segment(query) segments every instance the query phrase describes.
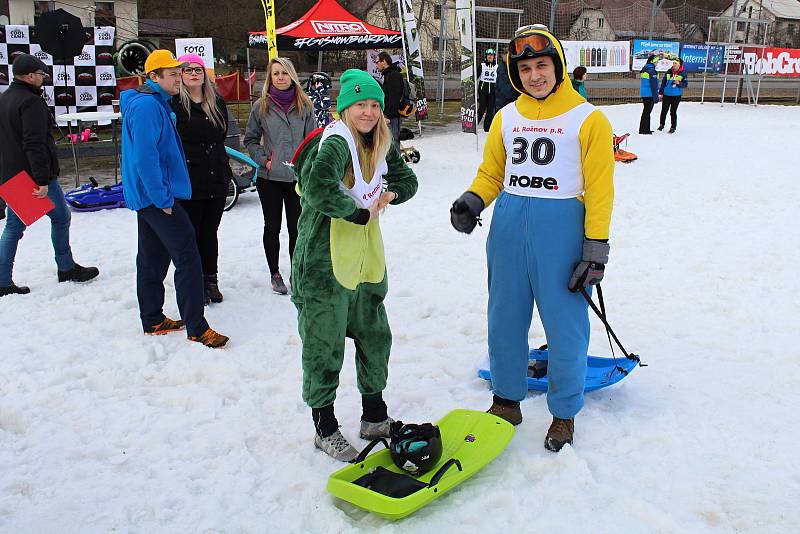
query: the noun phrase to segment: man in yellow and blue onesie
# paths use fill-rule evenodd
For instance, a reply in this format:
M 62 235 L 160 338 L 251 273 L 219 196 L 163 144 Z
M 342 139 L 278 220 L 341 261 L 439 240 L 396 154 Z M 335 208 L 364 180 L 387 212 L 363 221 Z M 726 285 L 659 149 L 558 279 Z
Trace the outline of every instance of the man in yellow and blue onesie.
M 483 160 L 469 189 L 451 207 L 451 222 L 458 231 L 471 233 L 483 208 L 496 199 L 487 245 L 488 281 L 488 341 L 494 400 L 489 411 L 517 425 L 523 421 L 519 403 L 527 394 L 528 337 L 535 302 L 539 311 L 549 347 L 547 404 L 554 419 L 545 438 L 545 447 L 556 452 L 573 440 L 574 417 L 582 408 L 590 328 L 587 303 L 580 291 L 600 282 L 608 256 L 608 240 L 613 197 L 614 162 L 611 125 L 603 113 L 587 102 L 573 88 L 567 76 L 562 44 L 541 24 L 520 28 L 508 47 L 508 77 L 521 96 L 498 112 L 491 126 L 486 143 Z

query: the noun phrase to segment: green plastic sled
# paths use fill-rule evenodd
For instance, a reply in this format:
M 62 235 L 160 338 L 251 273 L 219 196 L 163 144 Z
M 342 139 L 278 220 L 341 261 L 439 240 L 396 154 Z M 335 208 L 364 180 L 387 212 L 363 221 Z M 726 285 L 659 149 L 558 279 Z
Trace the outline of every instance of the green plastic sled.
M 416 479 L 395 465 L 387 448 L 371 454 L 364 459 L 341 469 L 330 476 L 327 488 L 332 495 L 382 517 L 393 520 L 402 518 L 417 510 L 464 481 L 479 471 L 503 451 L 514 435 L 514 426 L 502 419 L 485 412 L 457 409 L 449 413 L 437 423 L 440 429 L 443 443 L 442 457 L 434 468 Z

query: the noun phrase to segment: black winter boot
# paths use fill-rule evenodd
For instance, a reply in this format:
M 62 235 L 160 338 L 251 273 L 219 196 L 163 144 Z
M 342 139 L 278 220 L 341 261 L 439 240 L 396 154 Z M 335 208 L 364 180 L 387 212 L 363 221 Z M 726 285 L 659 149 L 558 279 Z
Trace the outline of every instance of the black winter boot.
M 76 282 L 85 282 L 91 280 L 99 275 L 99 270 L 95 267 L 84 267 L 76 263 L 72 269 L 65 271 L 58 270 L 58 281 L 61 282 L 71 281 Z
M 207 300 L 213 303 L 219 303 L 223 301 L 223 296 L 218 287 L 218 278 L 216 274 L 214 275 L 205 275 L 204 278 L 205 295 Z
M 0 297 L 1 297 L 13 294 L 26 294 L 30 293 L 29 287 L 25 286 L 18 286 L 12 282 L 10 286 L 0 287 Z

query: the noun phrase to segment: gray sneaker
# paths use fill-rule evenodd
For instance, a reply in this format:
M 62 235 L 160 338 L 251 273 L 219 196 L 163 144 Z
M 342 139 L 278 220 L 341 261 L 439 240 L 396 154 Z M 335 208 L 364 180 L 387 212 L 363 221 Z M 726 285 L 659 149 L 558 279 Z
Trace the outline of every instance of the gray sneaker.
M 316 432 L 314 440 L 315 446 L 333 458 L 343 462 L 350 462 L 358 456 L 358 452 L 337 429 L 332 435 L 322 439 Z
M 389 438 L 390 428 L 391 425 L 394 421 L 390 416 L 386 420 L 379 422 L 373 422 L 361 421 L 360 434 L 360 438 L 368 440 L 373 440 L 379 438 Z
M 271 286 L 273 291 L 278 294 L 283 295 L 288 295 L 288 289 L 284 282 L 280 273 L 276 273 L 273 275 L 271 275 Z

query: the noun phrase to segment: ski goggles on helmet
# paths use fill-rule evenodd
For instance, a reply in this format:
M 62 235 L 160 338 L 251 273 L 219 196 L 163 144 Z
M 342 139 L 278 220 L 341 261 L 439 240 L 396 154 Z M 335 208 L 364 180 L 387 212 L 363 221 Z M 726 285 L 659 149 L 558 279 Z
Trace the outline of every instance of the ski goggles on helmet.
M 508 48 L 510 59 L 517 59 L 526 56 L 534 57 L 541 55 L 545 55 L 549 52 L 557 52 L 551 39 L 545 35 L 540 33 L 522 33 L 510 41 Z M 521 29 L 523 32 L 528 30 L 526 29 Z

